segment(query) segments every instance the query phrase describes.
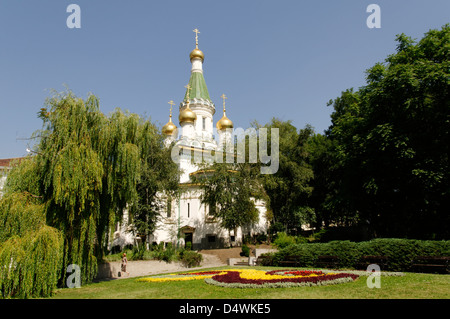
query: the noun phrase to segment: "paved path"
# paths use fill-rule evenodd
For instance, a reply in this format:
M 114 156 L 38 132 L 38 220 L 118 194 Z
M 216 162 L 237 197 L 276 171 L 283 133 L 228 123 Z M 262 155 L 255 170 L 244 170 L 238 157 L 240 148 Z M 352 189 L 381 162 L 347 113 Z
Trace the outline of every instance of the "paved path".
M 224 266 L 227 265 L 221 261 L 217 256 L 209 254 L 202 254 L 203 258 L 203 261 L 200 267 L 190 268 L 186 268 L 177 262 L 167 263 L 163 261 L 152 260 L 144 261 L 128 261 L 127 270 L 131 274 L 121 274 L 121 278 L 118 275 L 121 265 L 121 261 L 104 264 L 99 264 L 97 280 L 117 279 L 137 277 L 151 275 L 184 271 L 192 271 L 200 269 Z

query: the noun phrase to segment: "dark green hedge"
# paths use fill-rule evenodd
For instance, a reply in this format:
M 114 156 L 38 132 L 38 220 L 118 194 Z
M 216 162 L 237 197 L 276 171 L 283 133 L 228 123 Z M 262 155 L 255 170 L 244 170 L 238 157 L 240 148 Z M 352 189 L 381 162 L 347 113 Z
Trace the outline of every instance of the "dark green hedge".
M 311 243 L 290 245 L 271 255 L 273 257 L 267 262 L 275 266 L 280 266 L 280 262 L 290 255 L 300 256 L 299 260 L 301 267 L 320 267 L 317 263 L 319 255 L 329 255 L 338 256 L 340 261 L 339 268 L 355 268 L 361 257 L 369 255 L 388 256 L 387 269 L 381 270 L 392 271 L 410 271 L 413 259 L 418 256 L 450 256 L 450 241 L 430 241 L 390 238 L 383 238 L 362 242 L 340 241 L 334 241 L 326 243 Z

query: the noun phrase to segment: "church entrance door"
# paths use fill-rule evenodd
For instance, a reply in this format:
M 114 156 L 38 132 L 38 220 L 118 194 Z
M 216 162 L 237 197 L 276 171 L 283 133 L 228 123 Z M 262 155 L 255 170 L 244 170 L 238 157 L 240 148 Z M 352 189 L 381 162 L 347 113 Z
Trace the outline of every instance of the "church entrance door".
M 191 244 L 191 248 L 192 246 L 193 234 L 192 232 L 188 232 L 184 234 L 185 236 L 185 246 L 189 241 Z

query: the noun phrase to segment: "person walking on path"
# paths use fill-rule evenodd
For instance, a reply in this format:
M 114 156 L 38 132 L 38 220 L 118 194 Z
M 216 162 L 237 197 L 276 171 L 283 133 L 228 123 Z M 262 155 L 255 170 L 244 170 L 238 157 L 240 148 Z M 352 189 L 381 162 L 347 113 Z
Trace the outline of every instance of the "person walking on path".
M 121 272 L 124 272 L 128 274 L 129 277 L 130 273 L 126 271 L 127 264 L 127 260 L 126 253 L 123 253 L 122 260 L 121 268 Z

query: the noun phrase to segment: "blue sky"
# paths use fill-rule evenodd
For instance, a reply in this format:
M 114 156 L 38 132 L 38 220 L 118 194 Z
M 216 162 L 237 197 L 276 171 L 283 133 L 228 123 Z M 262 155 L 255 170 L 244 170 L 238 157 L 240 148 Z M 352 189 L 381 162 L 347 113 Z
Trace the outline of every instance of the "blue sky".
M 65 84 L 78 96 L 85 98 L 90 92 L 99 97 L 102 112 L 109 113 L 116 107 L 150 117 L 152 121 L 161 126 L 168 122 L 169 100 L 173 99 L 178 105 L 182 100 L 190 74 L 189 52 L 195 47 L 195 35 L 191 30 L 199 28 L 199 48 L 205 53 L 204 74 L 210 95 L 218 110 L 214 117 L 215 123 L 221 116 L 221 93 L 227 94 L 227 115 L 237 127 L 248 128 L 254 119 L 264 125 L 273 117 L 289 120 L 299 129 L 310 123 L 320 134 L 330 125 L 331 107 L 326 106 L 328 101 L 339 96 L 341 91 L 352 87 L 357 88 L 365 84 L 365 70 L 395 52 L 395 36 L 401 33 L 419 39 L 430 29 L 439 29 L 450 20 L 450 0 L 417 1 L 411 0 L 381 1 L 344 0 L 340 1 L 260 0 L 182 1 L 42 0 L 38 1 L 0 0 L 0 158 L 26 156 L 27 138 L 43 125 L 36 115 L 53 89 L 63 92 Z M 66 7 L 73 2 L 81 7 L 81 29 L 68 29 Z M 368 29 L 366 7 L 373 2 L 381 7 L 381 29 Z M 177 107 L 173 112 L 176 120 L 178 113 Z

